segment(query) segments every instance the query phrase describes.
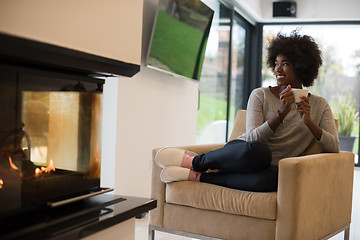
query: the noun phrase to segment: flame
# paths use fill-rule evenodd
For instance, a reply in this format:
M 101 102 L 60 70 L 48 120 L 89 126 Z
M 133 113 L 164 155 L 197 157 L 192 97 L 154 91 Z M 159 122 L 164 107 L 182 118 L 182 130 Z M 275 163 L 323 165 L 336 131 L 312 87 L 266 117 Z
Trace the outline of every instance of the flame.
M 12 161 L 11 157 L 9 155 L 9 163 L 12 169 L 13 168 L 14 170 L 18 170 L 18 168 Z
M 96 142 L 96 153 L 95 162 L 98 163 L 99 163 L 99 156 L 98 158 L 99 152 L 99 144 L 100 143 Z
M 41 172 L 40 168 L 36 168 L 35 171 L 35 175 L 38 176 Z
M 44 173 L 42 172 L 48 173 L 52 171 L 55 171 L 55 167 L 54 166 L 53 161 L 54 160 L 50 159 L 49 164 L 47 167 L 36 168 L 35 171 L 35 175 L 38 176 L 42 173 Z
M 55 171 L 55 168 L 53 163 L 53 159 L 50 159 L 48 167 L 47 166 L 49 173 L 51 171 Z
M 3 180 L 1 178 L 0 180 L 0 189 L 2 189 L 4 184 Z

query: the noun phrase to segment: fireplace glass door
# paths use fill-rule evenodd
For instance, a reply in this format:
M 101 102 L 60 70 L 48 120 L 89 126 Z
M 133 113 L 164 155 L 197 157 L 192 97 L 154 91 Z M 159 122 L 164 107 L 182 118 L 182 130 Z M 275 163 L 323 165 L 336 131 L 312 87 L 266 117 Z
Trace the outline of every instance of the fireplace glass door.
M 17 66 L 0 65 L 0 100 L 2 107 L 0 118 L 0 212 L 1 216 L 40 207 L 45 207 L 49 201 L 55 201 L 87 193 L 100 188 L 100 170 L 102 85 L 104 80 L 67 73 L 59 73 L 55 71 L 29 69 Z

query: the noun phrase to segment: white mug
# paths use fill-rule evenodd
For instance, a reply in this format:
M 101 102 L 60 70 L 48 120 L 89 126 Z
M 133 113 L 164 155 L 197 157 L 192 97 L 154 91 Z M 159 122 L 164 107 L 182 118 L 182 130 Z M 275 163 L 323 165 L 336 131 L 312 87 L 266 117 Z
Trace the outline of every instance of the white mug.
M 308 89 L 300 89 L 292 88 L 293 94 L 295 99 L 295 103 L 298 103 L 302 101 L 302 98 L 301 100 L 300 96 L 306 96 L 307 98 L 308 93 Z

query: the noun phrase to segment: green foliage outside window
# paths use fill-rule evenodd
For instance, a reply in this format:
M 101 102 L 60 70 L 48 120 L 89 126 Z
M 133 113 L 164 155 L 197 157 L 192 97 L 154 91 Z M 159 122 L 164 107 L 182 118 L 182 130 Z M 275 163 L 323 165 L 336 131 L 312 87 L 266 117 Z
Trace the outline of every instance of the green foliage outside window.
M 350 96 L 349 98 L 342 97 L 342 98 L 338 97 L 336 101 L 332 100 L 332 108 L 334 116 L 338 121 L 339 123 L 339 129 L 338 134 L 341 136 L 349 136 L 352 134 L 354 127 L 357 122 L 359 117 L 359 113 L 356 111 L 355 107 L 355 103 Z

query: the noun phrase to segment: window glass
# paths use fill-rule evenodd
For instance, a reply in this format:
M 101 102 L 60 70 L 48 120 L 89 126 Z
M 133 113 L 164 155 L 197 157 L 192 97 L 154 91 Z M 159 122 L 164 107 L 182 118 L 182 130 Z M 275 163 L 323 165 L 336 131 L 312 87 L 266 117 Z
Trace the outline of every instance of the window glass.
M 230 26 L 230 10 L 217 1 L 203 1 L 207 4 L 215 11 L 213 20 L 208 40 L 206 52 L 199 84 L 200 94 L 200 100 L 197 123 L 197 143 L 201 144 L 208 143 L 216 143 L 225 142 L 227 118 L 227 101 L 229 54 Z
M 229 123 L 228 136 L 230 136 L 233 126 L 237 110 L 244 108 L 243 103 L 243 91 L 245 72 L 245 53 L 246 33 L 246 29 L 241 26 L 239 22 L 235 20 L 233 25 L 232 32 L 232 49 L 231 77 L 230 99 L 229 118 Z
M 311 93 L 322 96 L 328 101 L 334 114 L 339 121 L 339 133 L 341 149 L 352 151 L 356 154 L 355 164 L 358 164 L 359 138 L 359 121 L 356 117 L 359 112 L 360 98 L 359 92 L 360 82 L 360 25 L 305 25 L 301 26 L 297 25 L 265 25 L 263 33 L 263 53 L 262 86 L 266 86 L 277 85 L 271 70 L 266 67 L 266 48 L 268 45 L 268 40 L 275 36 L 278 32 L 289 33 L 296 29 L 302 34 L 306 34 L 312 36 L 318 44 L 322 52 L 323 65 L 320 69 L 318 78 L 315 82 L 309 89 Z M 349 148 L 347 142 L 350 142 Z

